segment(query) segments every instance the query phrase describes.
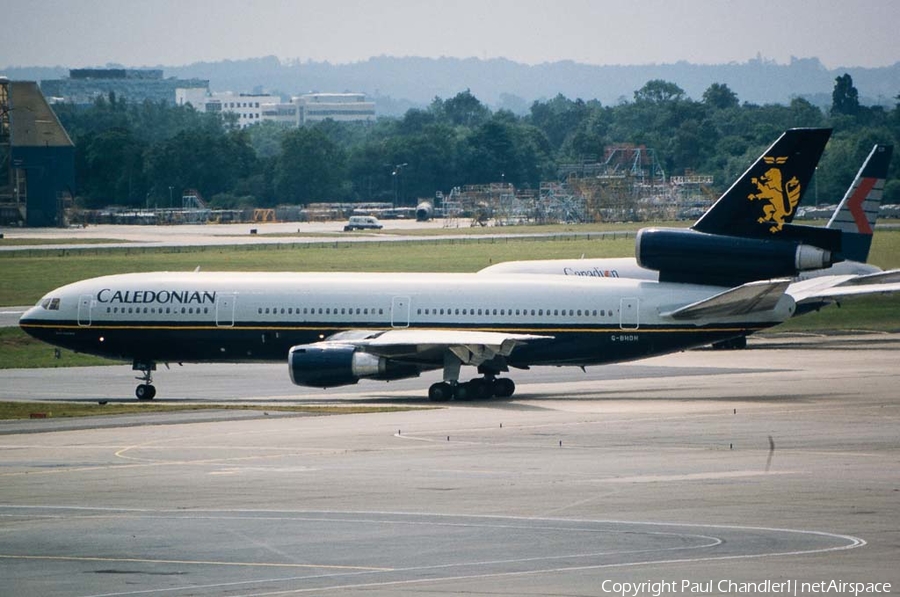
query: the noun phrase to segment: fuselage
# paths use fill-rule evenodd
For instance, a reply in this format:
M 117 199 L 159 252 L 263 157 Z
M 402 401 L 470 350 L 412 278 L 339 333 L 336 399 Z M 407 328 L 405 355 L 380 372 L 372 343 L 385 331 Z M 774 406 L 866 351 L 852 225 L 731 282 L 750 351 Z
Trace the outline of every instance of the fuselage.
M 659 314 L 717 295 L 723 288 L 618 278 L 599 285 L 586 278 L 536 275 L 412 274 L 158 272 L 107 276 L 74 283 L 50 292 L 21 318 L 20 325 L 30 335 L 58 346 L 107 357 L 150 362 L 227 362 L 284 360 L 292 346 L 317 342 L 341 332 L 389 330 L 398 328 L 472 330 L 544 335 L 553 339 L 518 347 L 508 359 L 510 366 L 600 364 L 661 354 L 741 335 L 779 323 L 789 317 L 794 303 L 786 296 L 773 311 L 684 322 L 667 319 Z
M 624 258 L 593 258 L 515 261 L 498 263 L 487 267 L 479 271 L 480 275 L 509 274 L 538 274 L 590 278 L 629 278 L 641 280 L 659 281 L 660 272 L 640 267 L 634 257 Z M 836 263 L 830 267 L 801 272 L 796 278 L 797 281 L 811 279 L 824 276 L 855 275 L 868 275 L 882 271 L 879 267 L 865 263 L 847 260 Z

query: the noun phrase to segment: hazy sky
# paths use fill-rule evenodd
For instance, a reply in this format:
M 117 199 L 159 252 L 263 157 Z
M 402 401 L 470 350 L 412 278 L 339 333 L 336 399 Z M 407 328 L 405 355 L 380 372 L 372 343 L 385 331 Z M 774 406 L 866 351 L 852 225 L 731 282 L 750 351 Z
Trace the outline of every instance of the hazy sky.
M 401 56 L 504 58 L 529 64 L 566 60 L 594 64 L 640 64 L 685 61 L 700 63 L 744 62 L 758 55 L 785 64 L 793 57 L 818 57 L 829 69 L 844 66 L 884 66 L 900 61 L 900 0 L 453 0 L 431 1 L 393 0 L 0 0 L 0 17 L 5 27 L 0 39 L 0 66 L 101 66 L 112 62 L 132 66 L 172 65 L 273 55 L 280 58 L 347 63 L 382 55 Z

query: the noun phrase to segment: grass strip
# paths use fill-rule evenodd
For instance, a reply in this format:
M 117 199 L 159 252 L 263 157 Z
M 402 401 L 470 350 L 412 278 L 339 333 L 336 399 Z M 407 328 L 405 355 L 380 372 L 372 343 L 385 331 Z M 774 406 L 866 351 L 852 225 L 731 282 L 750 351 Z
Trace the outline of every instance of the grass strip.
M 248 411 L 294 413 L 312 415 L 336 415 L 402 412 L 416 410 L 436 408 L 437 407 L 334 405 L 217 405 L 203 404 L 199 405 L 156 403 L 109 403 L 105 404 L 93 403 L 31 402 L 8 402 L 0 402 L 0 420 L 14 420 L 34 418 L 67 418 L 95 416 L 146 414 L 173 412 L 215 410 Z

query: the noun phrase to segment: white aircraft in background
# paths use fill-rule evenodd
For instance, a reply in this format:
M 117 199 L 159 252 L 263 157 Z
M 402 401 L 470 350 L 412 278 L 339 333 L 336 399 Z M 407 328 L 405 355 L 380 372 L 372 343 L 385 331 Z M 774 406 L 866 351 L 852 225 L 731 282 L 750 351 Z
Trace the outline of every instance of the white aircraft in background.
M 287 361 L 291 379 L 297 385 L 323 388 L 357 383 L 361 379 L 391 380 L 418 376 L 422 371 L 443 369 L 443 381 L 431 385 L 427 394 L 433 400 L 513 395 L 515 382 L 499 375 L 511 369 L 545 365 L 580 367 L 638 359 L 739 337 L 781 323 L 795 313 L 795 301 L 785 293 L 790 280 L 778 278 L 828 266 L 835 261 L 831 250 L 805 242 L 779 243 L 747 237 L 735 246 L 727 237 L 681 229 L 673 235 L 645 235 L 639 250 L 667 248 L 689 257 L 687 264 L 662 258 L 650 264 L 660 270 L 660 280 L 610 279 L 599 285 L 592 278 L 574 276 L 465 274 L 157 272 L 103 276 L 53 289 L 20 318 L 20 327 L 32 336 L 63 348 L 132 362 L 132 368 L 143 373 L 135 393 L 140 400 L 153 398 L 152 374 L 157 363 Z M 743 176 L 740 184 L 783 180 L 791 198 L 807 186 L 830 133 L 828 129 L 794 129 L 785 133 Z M 733 221 L 736 228 L 755 215 L 728 193 L 703 217 Z M 460 383 L 461 366 L 475 366 L 482 377 Z M 820 245 L 834 240 L 812 235 Z

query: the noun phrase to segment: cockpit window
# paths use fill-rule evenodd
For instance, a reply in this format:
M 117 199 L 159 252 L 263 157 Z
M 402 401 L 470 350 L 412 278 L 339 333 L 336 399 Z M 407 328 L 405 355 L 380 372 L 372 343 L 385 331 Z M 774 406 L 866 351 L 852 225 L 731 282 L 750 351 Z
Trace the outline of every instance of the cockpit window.
M 60 300 L 59 298 L 46 298 L 41 301 L 40 306 L 46 310 L 59 310 Z

